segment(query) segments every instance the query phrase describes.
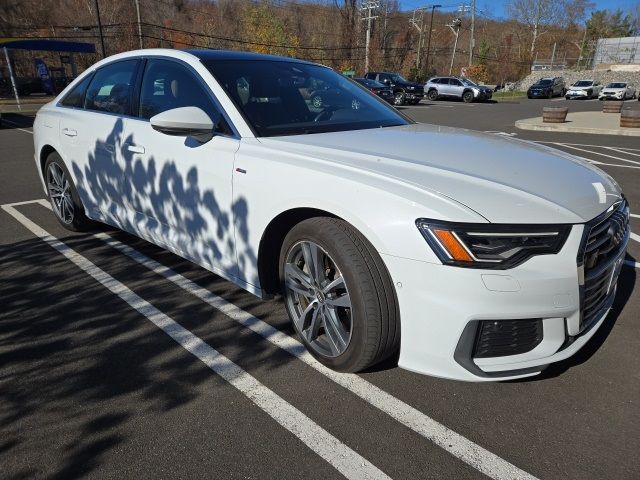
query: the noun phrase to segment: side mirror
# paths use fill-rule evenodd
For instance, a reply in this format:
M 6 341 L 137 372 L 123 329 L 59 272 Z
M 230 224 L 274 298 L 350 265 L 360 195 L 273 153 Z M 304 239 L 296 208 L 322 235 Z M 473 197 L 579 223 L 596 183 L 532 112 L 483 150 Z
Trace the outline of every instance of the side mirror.
M 211 139 L 213 136 L 215 125 L 212 119 L 201 108 L 190 106 L 188 107 L 182 107 L 168 110 L 151 117 L 150 121 L 151 127 L 155 130 L 167 135 L 176 136 L 191 136 L 203 143 Z

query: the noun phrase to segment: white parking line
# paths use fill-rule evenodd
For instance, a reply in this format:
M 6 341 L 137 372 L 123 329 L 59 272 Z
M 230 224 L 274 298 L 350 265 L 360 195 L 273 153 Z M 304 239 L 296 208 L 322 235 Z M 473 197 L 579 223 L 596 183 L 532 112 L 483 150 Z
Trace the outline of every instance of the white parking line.
M 136 310 L 244 395 L 282 426 L 291 432 L 313 451 L 349 479 L 391 479 L 367 460 L 344 444 L 234 363 L 207 344 L 201 339 L 139 296 L 119 281 L 115 279 L 61 241 L 24 216 L 13 207 L 4 205 L 1 207 L 35 235 L 62 254 L 69 260 Z
M 594 151 L 581 148 L 567 144 L 555 142 L 554 144 L 563 147 L 576 150 L 593 154 L 603 156 L 609 158 L 626 162 L 637 165 L 640 165 L 640 162 L 619 157 L 606 154 L 599 152 Z
M 640 218 L 640 215 L 636 214 L 630 214 L 631 217 L 636 218 Z
M 632 232 L 630 234 L 631 239 L 636 241 L 640 243 L 640 235 L 636 234 Z
M 322 365 L 309 354 L 300 342 L 213 293 L 131 247 L 122 243 L 105 233 L 98 233 L 93 235 L 147 268 L 164 277 L 179 287 L 192 294 L 238 323 L 250 329 L 276 346 L 288 352 L 325 376 L 428 440 L 434 443 L 462 461 L 493 479 L 534 479 L 536 478 L 464 437 L 357 375 L 335 372 Z M 50 209 L 49 202 L 42 200 L 38 202 Z
M 629 155 L 637 156 L 640 157 L 640 154 L 626 151 L 616 147 L 602 147 L 610 150 L 615 151 L 615 152 L 624 154 Z
M 598 148 L 609 148 L 602 145 L 571 143 L 563 142 L 564 145 L 568 145 L 585 147 Z M 625 150 L 640 151 L 640 149 L 637 149 L 629 147 L 614 147 L 623 150 Z M 537 140 L 539 141 L 534 141 L 534 143 L 549 144 L 555 144 L 558 142 L 548 141 L 541 141 Z M 627 153 L 629 152 L 625 152 L 623 153 Z
M 640 263 L 630 260 L 625 260 L 624 263 L 625 265 L 637 268 L 638 269 L 640 269 Z

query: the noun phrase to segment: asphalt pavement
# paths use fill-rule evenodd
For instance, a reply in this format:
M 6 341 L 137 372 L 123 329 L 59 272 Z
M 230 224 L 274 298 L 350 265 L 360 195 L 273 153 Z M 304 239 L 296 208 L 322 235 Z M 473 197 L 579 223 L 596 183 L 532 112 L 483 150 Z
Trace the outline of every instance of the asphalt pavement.
M 474 384 L 438 379 L 403 371 L 392 360 L 360 375 L 337 374 L 323 368 L 301 350 L 279 301 L 262 301 L 201 268 L 141 240 L 106 227 L 87 234 L 75 234 L 60 228 L 46 204 L 34 165 L 30 117 L 4 116 L 0 137 L 0 206 L 25 202 L 0 210 L 0 478 L 125 478 L 308 479 L 359 478 L 426 479 L 522 478 L 565 479 L 638 479 L 640 468 L 640 359 L 640 289 L 637 284 L 640 238 L 632 239 L 613 311 L 591 342 L 573 358 L 549 368 L 542 376 L 511 382 Z M 634 138 L 518 131 L 514 120 L 535 116 L 549 100 L 464 105 L 458 102 L 427 102 L 404 110 L 416 120 L 489 132 L 537 142 L 584 157 L 612 175 L 623 187 L 633 214 L 640 214 L 640 141 Z M 598 109 L 599 102 L 571 101 L 570 109 Z M 632 217 L 632 231 L 640 235 L 640 217 Z

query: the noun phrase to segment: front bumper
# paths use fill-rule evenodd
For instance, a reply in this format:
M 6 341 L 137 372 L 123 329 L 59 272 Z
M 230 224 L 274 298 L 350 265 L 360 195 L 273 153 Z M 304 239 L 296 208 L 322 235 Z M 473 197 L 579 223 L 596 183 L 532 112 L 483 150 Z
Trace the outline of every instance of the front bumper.
M 601 99 L 605 99 L 622 100 L 623 96 L 624 96 L 624 92 L 619 92 L 617 93 L 600 93 L 599 98 Z
M 406 91 L 405 94 L 405 98 L 408 100 L 419 100 L 423 98 L 424 96 L 424 92 Z
M 490 91 L 481 91 L 477 94 L 474 93 L 474 98 L 479 101 L 483 101 L 488 100 L 492 98 L 492 92 Z
M 595 321 L 582 331 L 580 323 L 581 314 L 579 276 L 576 260 L 584 229 L 584 225 L 575 225 L 559 254 L 534 257 L 513 269 L 505 270 L 484 270 L 460 268 L 382 255 L 396 287 L 400 308 L 402 333 L 399 366 L 412 371 L 439 377 L 469 381 L 493 381 L 520 378 L 538 374 L 549 364 L 563 360 L 575 354 L 594 334 L 604 321 L 615 295 L 615 286 Z M 490 358 L 473 358 L 472 345 L 478 322 L 490 320 L 496 322 L 542 318 L 543 338 L 532 350 L 517 354 Z
M 588 91 L 581 90 L 575 91 L 571 91 L 571 90 L 566 93 L 566 98 L 589 98 L 589 96 Z
M 530 98 L 546 98 L 549 96 L 550 92 L 546 91 L 539 91 L 535 90 L 537 91 L 528 91 L 526 95 Z

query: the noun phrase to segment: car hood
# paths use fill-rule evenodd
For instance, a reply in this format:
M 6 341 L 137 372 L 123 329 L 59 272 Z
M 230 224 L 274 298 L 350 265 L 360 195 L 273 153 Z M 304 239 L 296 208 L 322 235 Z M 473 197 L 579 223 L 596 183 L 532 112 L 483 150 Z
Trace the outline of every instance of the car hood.
M 596 217 L 621 197 L 620 188 L 610 176 L 582 159 L 551 148 L 503 136 L 425 124 L 414 124 L 403 126 L 351 131 L 279 137 L 260 138 L 261 143 L 280 152 L 287 152 L 323 162 L 322 170 L 330 170 L 341 176 L 341 166 L 360 173 L 362 183 L 371 175 L 389 179 L 387 191 L 400 195 L 409 195 L 411 190 L 417 188 L 452 199 L 474 211 L 489 221 L 497 223 L 582 223 Z

